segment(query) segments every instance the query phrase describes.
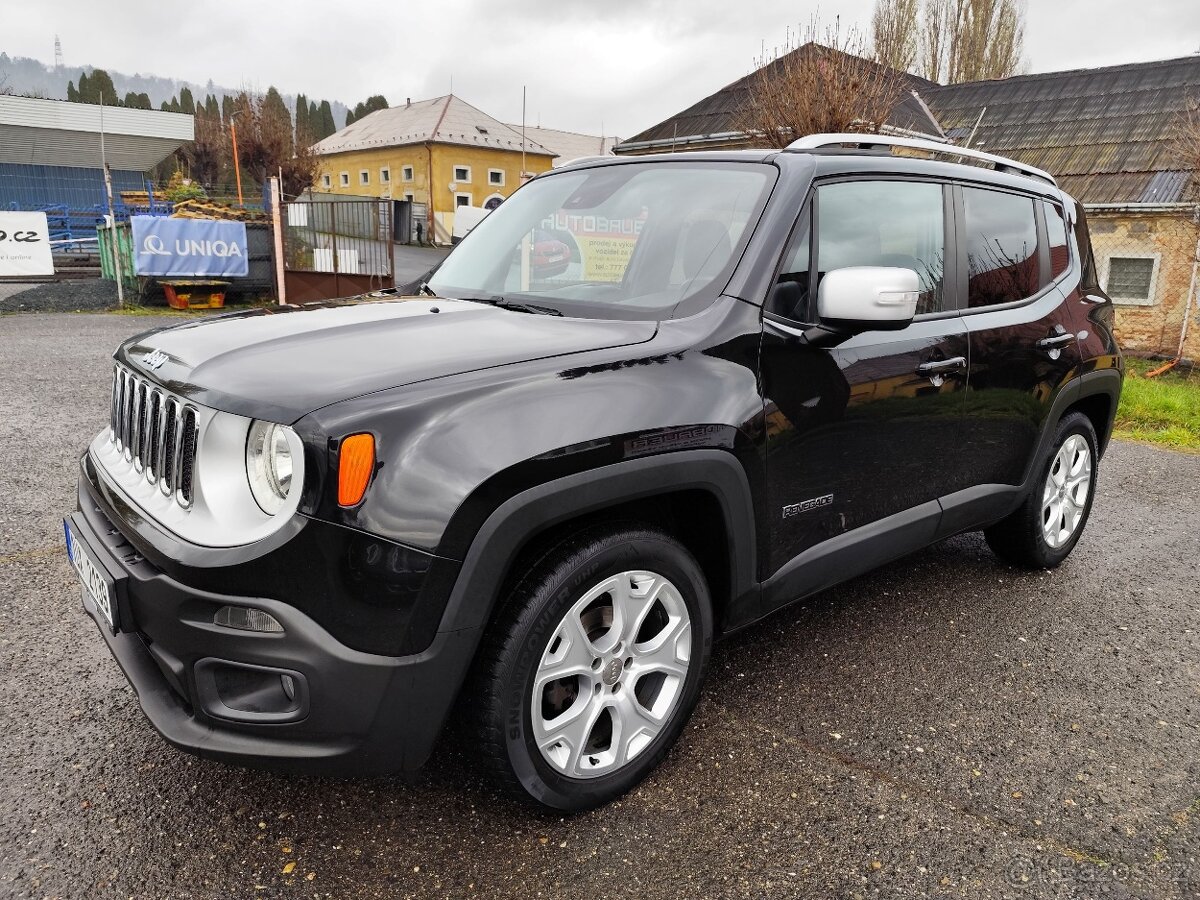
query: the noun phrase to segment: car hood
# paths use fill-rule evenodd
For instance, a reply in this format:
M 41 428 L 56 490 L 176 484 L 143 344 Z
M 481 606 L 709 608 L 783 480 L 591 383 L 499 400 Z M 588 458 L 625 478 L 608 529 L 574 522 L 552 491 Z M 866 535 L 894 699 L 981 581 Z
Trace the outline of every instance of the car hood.
M 655 322 L 581 319 L 524 313 L 473 302 L 421 297 L 264 308 L 221 316 L 136 336 L 118 348 L 117 359 L 197 403 L 250 417 L 290 423 L 323 406 L 371 392 L 447 376 L 529 361 L 650 341 L 658 329 Z

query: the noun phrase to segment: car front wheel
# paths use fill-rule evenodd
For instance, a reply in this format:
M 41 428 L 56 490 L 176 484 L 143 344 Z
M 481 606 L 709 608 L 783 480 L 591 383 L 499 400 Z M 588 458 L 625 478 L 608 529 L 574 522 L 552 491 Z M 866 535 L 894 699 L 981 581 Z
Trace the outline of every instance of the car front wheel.
M 697 701 L 710 650 L 713 630 L 709 594 L 700 568 L 685 548 L 664 533 L 637 528 L 588 533 L 550 553 L 516 585 L 486 641 L 481 658 L 477 690 L 484 755 L 501 784 L 511 793 L 560 811 L 579 811 L 606 803 L 635 786 L 655 767 L 675 741 Z

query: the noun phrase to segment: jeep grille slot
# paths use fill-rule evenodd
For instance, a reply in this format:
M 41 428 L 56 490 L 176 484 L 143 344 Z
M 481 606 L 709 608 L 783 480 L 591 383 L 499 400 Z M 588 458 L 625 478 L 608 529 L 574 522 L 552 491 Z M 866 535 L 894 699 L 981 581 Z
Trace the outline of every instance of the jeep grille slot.
M 117 365 L 114 372 L 111 408 L 111 438 L 117 449 L 149 483 L 158 485 L 164 495 L 173 497 L 184 508 L 191 507 L 198 432 L 197 411 L 180 398 L 121 365 Z
M 186 407 L 182 417 L 179 484 L 178 500 L 183 506 L 190 506 L 192 501 L 193 468 L 197 433 L 196 417 L 195 410 Z

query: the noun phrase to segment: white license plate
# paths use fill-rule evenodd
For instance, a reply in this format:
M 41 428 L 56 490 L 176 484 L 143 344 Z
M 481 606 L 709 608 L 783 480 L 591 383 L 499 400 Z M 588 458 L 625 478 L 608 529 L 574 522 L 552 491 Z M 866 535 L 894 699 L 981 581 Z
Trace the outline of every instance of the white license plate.
M 73 533 L 69 524 L 64 523 L 68 556 L 79 576 L 85 591 L 107 621 L 110 627 L 114 627 L 113 604 L 111 586 L 99 567 L 92 559 L 84 545 Z

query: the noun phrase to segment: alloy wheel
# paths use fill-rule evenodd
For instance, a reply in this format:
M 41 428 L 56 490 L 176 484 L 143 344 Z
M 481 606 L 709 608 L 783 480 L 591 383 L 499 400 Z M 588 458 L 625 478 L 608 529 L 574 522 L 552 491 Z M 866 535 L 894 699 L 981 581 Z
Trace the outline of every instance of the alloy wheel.
M 1092 478 L 1092 454 L 1087 440 L 1081 434 L 1071 434 L 1063 443 L 1051 463 L 1044 486 L 1042 502 L 1042 532 L 1047 545 L 1057 550 L 1069 541 L 1076 531 L 1085 511 L 1090 494 Z
M 531 712 L 534 739 L 543 758 L 559 773 L 576 778 L 595 778 L 618 770 L 645 750 L 668 723 L 683 693 L 691 660 L 692 626 L 687 606 L 678 588 L 664 576 L 650 571 L 626 571 L 610 577 L 590 588 L 572 605 L 551 636 L 534 676 Z

